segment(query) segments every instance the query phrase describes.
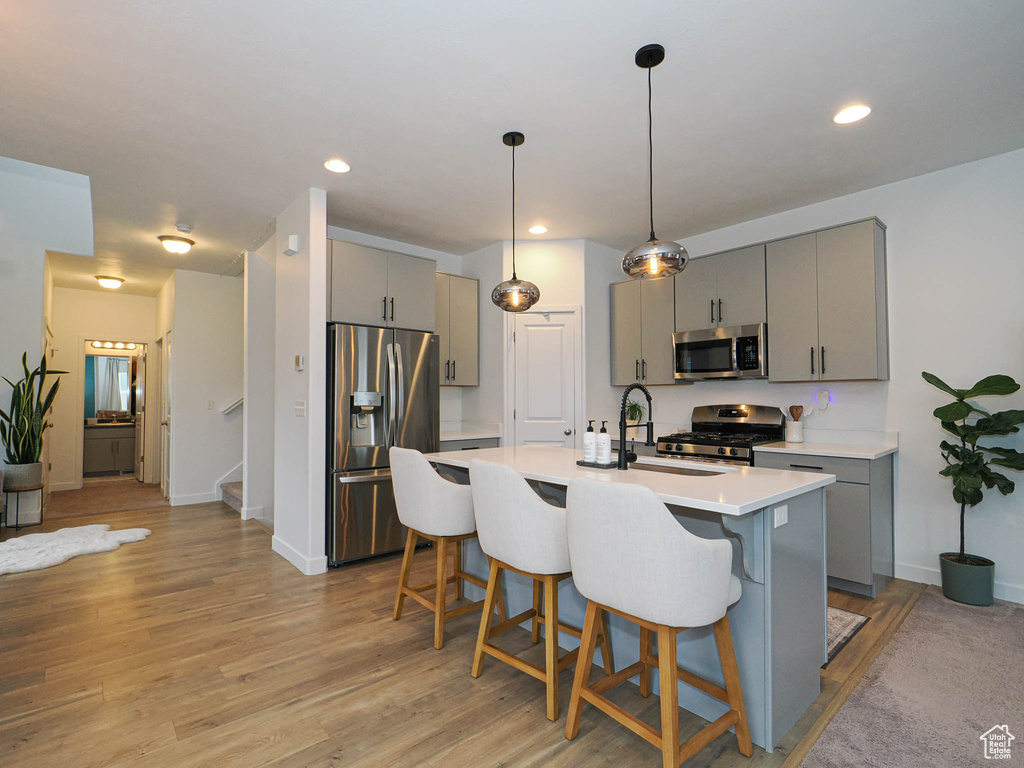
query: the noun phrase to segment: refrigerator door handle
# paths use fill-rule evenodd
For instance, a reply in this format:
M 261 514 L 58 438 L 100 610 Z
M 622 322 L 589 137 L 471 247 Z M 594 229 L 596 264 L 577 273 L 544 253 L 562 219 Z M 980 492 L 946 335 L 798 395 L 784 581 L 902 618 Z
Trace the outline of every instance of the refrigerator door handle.
M 395 405 L 396 397 L 395 372 L 395 357 L 393 344 L 388 344 L 386 348 L 388 395 L 388 411 L 385 423 L 385 446 L 389 446 L 393 445 L 395 436 Z
M 391 469 L 379 469 L 377 470 L 369 470 L 364 473 L 339 474 L 336 478 L 335 482 L 342 485 L 347 484 L 377 482 L 389 481 L 391 477 Z
M 395 355 L 397 364 L 396 387 L 398 397 L 396 402 L 394 432 L 394 444 L 398 446 L 398 440 L 399 434 L 398 425 L 399 419 L 404 418 L 405 404 L 405 394 L 404 390 L 405 384 L 403 358 L 401 345 L 395 342 Z

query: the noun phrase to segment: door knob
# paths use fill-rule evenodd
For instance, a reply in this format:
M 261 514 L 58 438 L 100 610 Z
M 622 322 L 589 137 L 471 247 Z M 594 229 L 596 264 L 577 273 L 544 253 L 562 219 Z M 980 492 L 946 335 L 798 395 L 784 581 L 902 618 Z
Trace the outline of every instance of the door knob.
M 572 434 L 572 430 L 570 429 L 565 429 L 564 431 L 564 435 L 569 436 Z

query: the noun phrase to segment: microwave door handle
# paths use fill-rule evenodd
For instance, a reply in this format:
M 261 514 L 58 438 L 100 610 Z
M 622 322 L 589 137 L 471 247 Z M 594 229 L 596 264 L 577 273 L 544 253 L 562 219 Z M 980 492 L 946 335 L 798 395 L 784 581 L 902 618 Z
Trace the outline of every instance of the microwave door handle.
M 740 343 L 740 338 L 734 338 L 731 347 L 731 359 L 732 369 L 734 373 L 739 374 L 738 351 L 738 347 Z
M 389 447 L 393 444 L 394 434 L 393 426 L 394 422 L 394 414 L 396 394 L 395 381 L 395 364 L 394 349 L 392 344 L 388 344 L 386 348 L 386 356 L 387 362 L 386 366 L 388 403 L 388 407 L 385 422 L 385 446 Z
M 397 402 L 395 410 L 394 437 L 396 446 L 398 444 L 399 434 L 399 419 L 404 418 L 405 406 L 405 393 L 404 389 L 405 385 L 404 375 L 403 356 L 401 345 L 397 343 L 395 345 L 395 353 L 397 366 L 396 377 L 396 384 Z

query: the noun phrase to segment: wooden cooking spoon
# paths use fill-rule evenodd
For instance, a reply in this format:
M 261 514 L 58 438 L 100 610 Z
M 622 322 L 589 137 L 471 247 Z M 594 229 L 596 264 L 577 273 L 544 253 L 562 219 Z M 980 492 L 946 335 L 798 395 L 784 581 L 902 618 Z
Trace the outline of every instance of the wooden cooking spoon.
M 789 412 L 792 417 L 793 421 L 799 421 L 802 415 L 804 410 L 803 406 L 798 405 L 794 405 L 789 407 Z

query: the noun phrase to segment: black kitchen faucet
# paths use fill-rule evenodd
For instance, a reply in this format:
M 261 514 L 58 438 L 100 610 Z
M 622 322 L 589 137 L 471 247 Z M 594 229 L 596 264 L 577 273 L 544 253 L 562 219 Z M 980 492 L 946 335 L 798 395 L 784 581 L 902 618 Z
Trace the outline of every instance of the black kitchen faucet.
M 642 391 L 647 401 L 647 409 L 648 413 L 646 446 L 654 446 L 653 427 L 652 398 L 647 388 L 639 383 L 633 383 L 628 386 L 623 393 L 620 410 L 619 429 L 619 444 L 617 469 L 622 470 L 627 470 L 629 461 L 626 445 L 626 407 L 629 395 L 634 390 L 638 389 Z

